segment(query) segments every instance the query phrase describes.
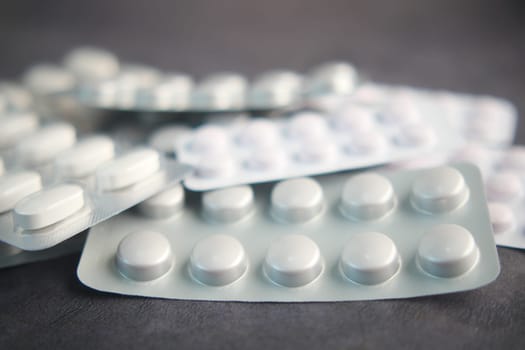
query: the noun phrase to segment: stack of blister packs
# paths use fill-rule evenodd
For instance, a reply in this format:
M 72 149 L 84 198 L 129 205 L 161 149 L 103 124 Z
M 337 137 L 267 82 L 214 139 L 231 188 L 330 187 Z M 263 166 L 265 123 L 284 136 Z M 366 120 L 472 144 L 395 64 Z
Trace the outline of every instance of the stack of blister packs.
M 364 81 L 352 65 L 344 62 L 326 63 L 304 74 L 283 70 L 268 71 L 250 81 L 239 73 L 220 72 L 196 81 L 186 73 L 170 73 L 142 65 L 121 63 L 114 54 L 95 48 L 78 48 L 67 55 L 62 64 L 38 64 L 27 71 L 20 83 L 2 83 L 0 91 L 0 268 L 59 256 L 83 249 L 77 273 L 81 282 L 97 290 L 122 294 L 178 299 L 287 302 L 361 300 L 403 298 L 463 291 L 480 287 L 495 280 L 500 270 L 496 244 L 525 249 L 525 222 L 519 215 L 525 207 L 525 148 L 512 146 L 517 119 L 515 107 L 499 98 L 385 85 Z

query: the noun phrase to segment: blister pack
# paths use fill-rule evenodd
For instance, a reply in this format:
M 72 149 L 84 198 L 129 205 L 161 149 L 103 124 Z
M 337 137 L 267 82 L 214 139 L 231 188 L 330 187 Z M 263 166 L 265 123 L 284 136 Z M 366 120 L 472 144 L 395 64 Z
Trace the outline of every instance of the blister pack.
M 460 164 L 435 169 L 387 173 L 359 172 L 321 176 L 317 178 L 295 178 L 272 184 L 233 187 L 202 193 L 188 192 L 185 206 L 182 186 L 176 186 L 142 203 L 135 212 L 130 211 L 117 216 L 91 229 L 76 273 L 83 284 L 98 290 L 123 294 L 177 299 L 287 302 L 361 300 L 399 298 L 455 292 L 480 287 L 494 280 L 499 272 L 499 264 L 479 171 L 472 165 Z

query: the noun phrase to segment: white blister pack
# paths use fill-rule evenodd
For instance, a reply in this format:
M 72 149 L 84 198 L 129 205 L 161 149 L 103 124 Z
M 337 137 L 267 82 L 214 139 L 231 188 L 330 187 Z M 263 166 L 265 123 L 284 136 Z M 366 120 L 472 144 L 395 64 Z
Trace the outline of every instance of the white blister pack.
M 182 186 L 176 186 L 142 203 L 136 211 L 128 211 L 92 228 L 88 236 L 77 271 L 79 279 L 86 285 L 97 290 L 132 295 L 167 298 L 206 300 L 301 302 L 306 301 L 333 301 L 402 298 L 454 292 L 478 288 L 493 281 L 499 275 L 499 264 L 480 173 L 474 166 L 464 164 L 425 170 L 388 173 L 359 172 L 286 180 L 273 185 L 239 186 L 202 193 L 188 192 L 185 206 Z
M 228 186 L 273 181 L 291 177 L 312 175 L 365 167 L 428 155 L 447 155 L 464 141 L 459 130 L 452 128 L 442 114 L 442 109 L 422 98 L 411 98 L 401 97 L 382 107 L 358 105 L 352 105 L 335 113 L 299 112 L 287 117 L 271 119 L 257 119 L 220 125 L 205 124 L 188 133 L 182 134 L 175 143 L 175 154 L 180 161 L 194 166 L 195 170 L 184 182 L 185 186 L 193 190 L 206 190 Z
M 173 182 L 180 181 L 190 168 L 163 157 L 156 150 L 145 147 L 138 147 L 123 151 L 118 149 L 111 138 L 104 136 L 94 136 L 86 137 L 76 144 L 75 128 L 67 124 L 60 123 L 43 128 L 22 139 L 5 151 L 10 167 L 0 178 L 0 240 L 25 250 L 40 250 L 53 246 L 78 233 L 138 203 L 156 193 Z

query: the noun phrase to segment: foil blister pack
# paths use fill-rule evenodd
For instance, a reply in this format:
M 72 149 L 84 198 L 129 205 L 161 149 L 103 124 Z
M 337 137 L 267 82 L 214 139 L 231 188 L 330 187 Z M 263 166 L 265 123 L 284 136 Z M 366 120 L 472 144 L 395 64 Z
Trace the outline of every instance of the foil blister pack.
M 144 202 L 134 211 L 125 212 L 91 229 L 77 271 L 79 279 L 86 285 L 97 290 L 122 294 L 178 299 L 287 302 L 361 300 L 400 298 L 447 293 L 477 288 L 493 281 L 499 273 L 499 265 L 480 173 L 474 166 L 465 164 L 422 170 L 378 173 L 358 172 L 320 176 L 316 178 L 295 178 L 272 184 L 233 187 L 202 193 L 188 192 L 184 203 L 185 194 L 181 186 L 176 186 Z

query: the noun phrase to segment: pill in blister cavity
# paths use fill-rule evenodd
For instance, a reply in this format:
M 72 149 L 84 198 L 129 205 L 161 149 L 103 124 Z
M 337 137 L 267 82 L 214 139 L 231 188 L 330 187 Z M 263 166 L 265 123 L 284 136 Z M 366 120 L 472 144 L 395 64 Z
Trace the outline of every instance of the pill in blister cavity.
M 300 223 L 308 221 L 318 216 L 322 211 L 324 204 L 323 190 L 319 183 L 312 179 L 308 178 L 298 178 L 283 181 L 275 185 L 271 193 L 271 206 L 272 215 L 277 219 L 281 221 L 293 223 Z
M 303 139 L 307 141 L 313 139 L 318 139 L 322 138 L 326 135 L 328 131 L 327 124 L 326 120 L 319 114 L 310 112 L 302 112 L 304 113 L 299 113 L 292 117 L 289 123 L 287 131 L 288 136 L 294 138 Z
M 436 137 L 434 130 L 427 125 L 418 123 L 414 123 L 402 127 L 399 132 L 396 138 L 396 143 L 402 146 L 417 147 L 432 146 L 437 142 Z
M 24 84 L 32 91 L 38 94 L 53 94 L 71 90 L 74 86 L 75 80 L 74 76 L 69 72 L 63 68 L 55 65 L 47 64 L 40 64 L 32 67 L 24 73 L 23 80 Z
M 308 284 L 316 279 L 321 273 L 323 269 L 323 260 L 319 249 L 316 243 L 311 239 L 305 236 L 296 234 L 290 234 L 279 239 L 271 244 L 266 254 L 264 265 L 264 272 L 268 278 L 277 284 L 287 287 L 299 287 Z
M 240 145 L 245 146 L 252 148 L 265 148 L 269 147 L 278 143 L 278 131 L 275 124 L 270 121 L 262 119 L 256 119 L 251 121 L 245 126 L 241 129 L 237 138 Z
M 157 232 L 149 231 L 137 231 L 124 237 L 118 246 L 116 257 L 116 262 L 117 268 L 122 275 L 130 279 L 138 281 L 149 281 L 157 279 L 166 274 L 174 264 L 174 258 L 171 248 L 170 243 L 165 236 Z
M 413 97 L 408 96 L 404 95 L 400 95 L 391 100 L 383 110 L 379 114 L 380 120 L 385 123 L 398 125 L 415 123 L 421 121 L 421 114 L 415 104 Z
M 189 147 L 192 152 L 203 153 L 217 153 L 222 151 L 228 148 L 229 144 L 229 139 L 224 130 L 220 127 L 212 125 L 207 125 L 196 130 L 193 135 L 190 142 Z
M 162 80 L 155 85 L 149 88 L 143 89 L 138 92 L 138 103 L 143 107 L 162 110 L 180 110 L 188 108 L 190 101 L 190 95 L 193 85 L 193 80 L 189 76 L 181 74 L 172 74 L 162 78 Z
M 60 155 L 55 162 L 56 169 L 60 175 L 69 178 L 75 178 L 84 177 L 93 174 L 98 166 L 114 157 L 115 149 L 113 141 L 109 137 L 101 136 L 92 136 L 80 142 L 72 148 L 66 151 Z
M 512 231 L 517 227 L 516 218 L 512 209 L 508 205 L 501 203 L 497 203 L 493 202 L 488 204 L 490 218 L 493 230 L 495 234 L 499 234 Z
M 383 134 L 374 130 L 370 130 L 352 135 L 348 144 L 344 147 L 346 152 L 350 155 L 371 154 L 377 154 L 382 152 L 386 150 L 388 144 L 387 140 Z
M 221 153 L 213 154 L 203 155 L 195 166 L 195 174 L 200 178 L 224 178 L 228 177 L 233 173 L 235 169 L 235 165 L 234 161 L 229 154 Z
M 285 154 L 282 149 L 272 148 L 271 147 L 266 149 L 260 149 L 256 150 L 249 155 L 243 162 L 243 166 L 249 170 L 258 171 L 267 171 L 279 168 L 284 165 L 287 159 Z
M 157 150 L 166 154 L 173 154 L 176 141 L 183 136 L 190 133 L 190 128 L 183 126 L 169 126 L 158 129 L 154 132 L 149 139 L 149 145 Z
M 469 190 L 461 173 L 456 169 L 446 166 L 430 169 L 425 171 L 416 178 L 412 186 L 411 195 L 410 199 L 413 206 L 419 211 L 431 214 L 445 213 L 451 211 L 464 205 L 468 199 L 469 195 Z
M 343 273 L 347 278 L 357 283 L 368 285 L 383 283 L 392 277 L 400 269 L 400 258 L 395 244 L 389 237 L 384 234 L 376 232 L 367 232 L 353 235 L 346 244 L 343 250 L 340 260 L 340 266 Z
M 60 153 L 73 146 L 76 141 L 76 134 L 75 129 L 72 125 L 61 123 L 42 128 L 41 130 L 28 137 L 22 142 L 19 143 L 16 151 L 18 159 L 24 164 L 31 166 L 40 165 L 53 159 Z
M 84 207 L 85 202 L 83 188 L 77 185 L 67 184 L 65 185 L 60 185 L 46 189 L 28 196 L 18 202 L 14 208 L 14 220 L 15 224 L 26 230 L 35 230 L 49 226 L 65 219 L 72 215 Z
M 38 128 L 38 117 L 33 113 L 24 112 L 22 113 L 12 113 L 2 120 L 2 126 L 0 129 L 0 149 L 10 147 L 19 142 L 24 142 L 23 138 L 32 133 Z
M 336 145 L 327 140 L 313 139 L 309 141 L 303 141 L 299 151 L 295 155 L 295 159 L 300 162 L 307 163 L 315 163 L 326 162 L 334 159 L 338 150 Z
M 98 169 L 96 173 L 97 184 L 100 189 L 108 191 L 118 190 L 144 180 L 159 170 L 160 166 L 160 159 L 159 155 L 155 150 L 145 148 L 137 150 L 131 152 L 109 162 Z
M 190 262 L 190 270 L 192 277 L 204 284 L 214 286 L 220 286 L 230 284 L 239 279 L 245 272 L 248 266 L 248 261 L 242 244 L 235 238 L 227 235 L 217 234 L 203 239 L 196 244 L 191 253 Z
M 290 105 L 294 103 L 298 100 L 301 91 L 302 77 L 295 73 L 288 71 L 270 71 L 256 78 L 250 90 L 247 98 L 247 102 L 249 106 L 255 109 L 259 108 L 263 109 Z
M 478 262 L 479 252 L 477 245 L 472 235 L 468 230 L 461 226 L 452 224 L 442 224 L 432 228 L 424 235 L 419 244 L 417 256 L 418 263 L 423 270 L 432 275 L 439 277 L 450 278 L 459 276 L 467 272 Z
M 515 173 L 508 171 L 494 174 L 487 179 L 486 184 L 486 191 L 488 200 L 493 201 L 497 201 L 514 202 L 522 198 L 524 194 L 523 184 L 519 176 Z
M 159 219 L 171 217 L 179 213 L 183 209 L 185 196 L 184 194 L 184 190 L 180 184 L 177 184 L 164 190 L 140 203 L 137 207 L 143 215 L 152 218 Z
M 310 73 L 305 85 L 305 93 L 312 97 L 334 94 L 348 94 L 354 91 L 358 82 L 358 74 L 353 66 L 344 62 L 332 62 L 321 65 Z
M 395 206 L 396 198 L 392 185 L 388 179 L 381 175 L 374 173 L 366 173 L 353 176 L 346 182 L 343 188 L 341 197 L 340 208 L 341 212 L 348 218 L 359 220 L 375 220 L 383 217 L 392 211 Z
M 521 146 L 514 146 L 509 149 L 504 155 L 500 165 L 500 168 L 518 171 L 521 172 L 525 172 L 525 147 Z
M 353 132 L 361 132 L 370 130 L 374 125 L 373 116 L 374 118 L 373 111 L 360 107 L 351 106 L 346 108 L 337 110 L 333 115 L 330 120 L 331 123 L 336 131 Z
M 202 197 L 202 203 L 204 216 L 212 220 L 212 221 L 230 223 L 235 222 L 249 215 L 253 210 L 254 195 L 251 186 L 238 186 L 229 188 L 221 189 L 204 193 Z
M 39 174 L 35 172 L 25 171 L 6 175 L 0 178 L 0 213 L 2 213 L 13 209 L 17 202 L 28 195 L 41 190 L 42 186 L 41 178 Z
M 64 59 L 64 66 L 83 80 L 95 80 L 112 77 L 119 71 L 119 63 L 116 56 L 109 52 L 101 49 L 90 47 L 82 47 L 73 50 L 66 55 Z
M 240 75 L 235 73 L 218 73 L 208 77 L 208 78 L 199 84 L 197 86 L 192 95 L 192 104 L 194 108 L 206 110 L 213 109 L 235 109 L 242 108 L 245 102 L 245 96 L 247 84 L 246 79 Z

